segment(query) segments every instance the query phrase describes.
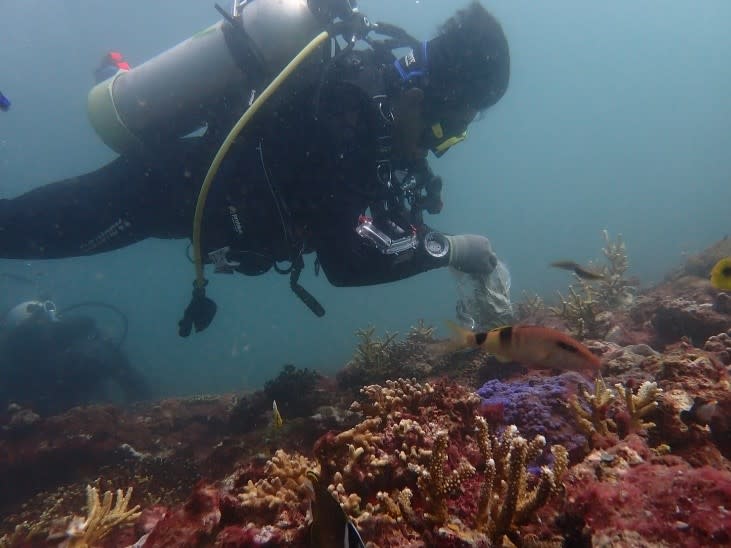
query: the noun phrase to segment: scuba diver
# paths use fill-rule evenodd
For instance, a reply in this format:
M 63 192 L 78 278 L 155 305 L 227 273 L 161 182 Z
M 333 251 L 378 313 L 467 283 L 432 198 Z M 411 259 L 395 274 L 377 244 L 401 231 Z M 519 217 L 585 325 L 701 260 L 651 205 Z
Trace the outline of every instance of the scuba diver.
M 47 259 L 103 253 L 149 238 L 191 238 L 196 273 L 192 298 L 178 327 L 181 337 L 208 327 L 217 307 L 205 294 L 204 263 L 213 264 L 215 272 L 257 275 L 273 270 L 290 276 L 290 288 L 319 317 L 326 311 L 298 282 L 306 254 L 316 252 L 315 271 L 322 270 L 334 286 L 364 286 L 400 280 L 428 270 L 449 265 L 463 272 L 489 275 L 499 263 L 488 239 L 478 234 L 446 235 L 425 225 L 422 212 L 440 213 L 442 180 L 431 171 L 426 158 L 429 151 L 438 157 L 465 138 L 468 125 L 503 96 L 509 83 L 510 64 L 507 39 L 498 21 L 476 0 L 443 23 L 434 39 L 418 41 L 401 28 L 385 23 L 371 23 L 350 0 L 238 0 L 228 11 L 216 6 L 224 19 L 136 68 L 120 70 L 90 90 L 88 105 L 91 123 L 103 141 L 121 156 L 96 171 L 39 187 L 13 199 L 0 200 L 0 258 Z
M 54 415 L 75 406 L 122 397 L 127 402 L 143 400 L 149 398 L 150 390 L 145 378 L 130 364 L 120 347 L 126 334 L 126 318 L 122 315 L 124 329 L 117 341 L 105 336 L 91 317 L 84 315 L 70 314 L 72 310 L 87 306 L 100 306 L 115 308 L 103 303 L 79 303 L 59 311 L 52 300 L 33 300 L 20 303 L 8 311 L 0 323 L 0 410 L 4 410 L 12 403 L 29 408 L 42 415 Z

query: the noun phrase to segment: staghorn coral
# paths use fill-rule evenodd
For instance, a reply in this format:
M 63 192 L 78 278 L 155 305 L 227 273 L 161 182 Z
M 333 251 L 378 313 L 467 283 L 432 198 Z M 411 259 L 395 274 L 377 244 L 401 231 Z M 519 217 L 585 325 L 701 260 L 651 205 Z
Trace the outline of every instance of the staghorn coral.
M 132 493 L 132 488 L 128 488 L 124 493 L 120 488 L 116 492 L 116 501 L 113 507 L 114 495 L 110 490 L 105 492 L 100 500 L 99 491 L 94 487 L 88 484 L 86 489 L 87 497 L 87 517 L 73 516 L 67 528 L 66 533 L 68 538 L 62 545 L 69 548 L 84 548 L 97 545 L 114 529 L 118 526 L 134 522 L 140 515 L 139 506 L 128 508 Z
M 634 290 L 632 284 L 624 277 L 630 265 L 626 250 L 626 246 L 621 234 L 617 235 L 616 239 L 612 241 L 606 228 L 602 233 L 605 245 L 602 251 L 607 263 L 602 270 L 604 276 L 598 283 L 598 299 L 606 308 L 613 308 L 630 304 L 633 299 Z
M 521 296 L 521 300 L 516 303 L 516 319 L 520 322 L 530 324 L 541 324 L 544 322 L 546 313 L 549 311 L 545 303 L 541 297 L 533 292 L 533 294 L 523 291 Z
M 614 392 L 608 388 L 602 378 L 598 377 L 595 382 L 593 394 L 589 392 L 583 385 L 578 386 L 582 401 L 576 396 L 570 398 L 568 405 L 575 418 L 580 429 L 584 432 L 590 445 L 603 444 L 602 439 L 608 440 L 647 430 L 654 427 L 655 423 L 643 420 L 646 415 L 658 407 L 658 399 L 663 391 L 658 386 L 656 382 L 646 381 L 641 384 L 636 393 L 629 387 L 621 383 L 616 383 L 615 387 L 620 397 L 619 401 L 623 402 L 623 408 L 619 403 Z
M 421 341 L 427 343 L 434 341 L 435 327 L 428 325 L 422 320 L 420 318 L 415 325 L 411 326 L 406 338 L 416 341 Z
M 578 396 L 572 396 L 569 400 L 569 406 L 575 417 L 580 428 L 589 439 L 596 435 L 607 435 L 612 431 L 616 430 L 616 423 L 608 415 L 609 406 L 616 396 L 611 390 L 607 388 L 603 379 L 600 375 L 595 381 L 593 394 L 589 392 L 583 385 L 578 388 L 584 402 L 580 402 Z
M 645 381 L 639 388 L 635 395 L 631 389 L 626 387 L 620 383 L 616 383 L 615 387 L 620 396 L 624 400 L 630 420 L 630 432 L 645 430 L 655 427 L 655 422 L 643 421 L 643 417 L 658 407 L 658 397 L 662 394 L 663 390 L 659 388 L 656 382 Z
M 564 321 L 573 334 L 580 339 L 588 338 L 597 339 L 604 338 L 611 330 L 612 311 L 630 305 L 634 300 L 635 286 L 625 276 L 629 263 L 626 251 L 626 246 L 620 233 L 615 240 L 611 239 L 607 230 L 602 230 L 605 247 L 601 249 L 607 263 L 598 269 L 602 276 L 597 282 L 585 280 L 574 274 L 578 285 L 570 285 L 566 296 L 558 292 L 559 306 L 549 307 L 549 311 L 558 318 Z
M 418 475 L 417 485 L 423 494 L 430 510 L 425 515 L 426 519 L 437 524 L 444 524 L 449 516 L 447 502 L 448 498 L 460 492 L 462 483 L 467 479 L 475 474 L 475 468 L 467 461 L 461 460 L 458 466 L 449 472 L 445 471 L 448 459 L 447 451 L 449 443 L 448 432 L 440 430 L 437 434 L 432 450 L 420 450 L 419 458 L 428 458 L 428 465 L 410 464 L 409 469 Z
M 369 369 L 381 370 L 387 367 L 389 362 L 390 346 L 396 339 L 399 333 L 390 333 L 386 332 L 382 340 L 374 335 L 375 331 L 375 326 L 369 326 L 368 328 L 356 330 L 355 334 L 360 340 L 357 346 L 354 361 L 363 367 Z
M 557 291 L 561 306 L 555 307 L 549 307 L 549 311 L 564 321 L 574 336 L 580 340 L 587 338 L 599 339 L 605 336 L 609 329 L 606 317 L 602 315 L 602 308 L 595 291 L 588 283 L 581 282 L 579 292 L 573 286 L 569 286 L 567 297 Z
M 424 378 L 446 364 L 444 356 L 432 351 L 434 328 L 419 321 L 414 327 L 413 325 L 403 340 L 396 340 L 397 334 L 386 333 L 383 339 L 376 338 L 372 327 L 355 332 L 361 340 L 357 347 L 355 355 L 337 375 L 338 386 L 355 394 L 362 386 L 375 383 L 382 383 L 389 379 L 400 377 L 413 377 Z
M 478 416 L 476 423 L 479 447 L 485 463 L 485 475 L 480 493 L 479 503 L 476 518 L 476 527 L 485 532 L 493 543 L 500 543 L 505 535 L 511 536 L 515 526 L 523 523 L 533 515 L 537 509 L 545 504 L 551 494 L 560 492 L 560 479 L 568 467 L 568 452 L 560 445 L 552 446 L 551 451 L 554 456 L 554 466 L 552 470 L 546 466 L 541 467 L 539 477 L 531 487 L 528 482 L 528 464 L 541 453 L 545 444 L 545 437 L 537 436 L 530 442 L 518 435 L 516 426 L 508 426 L 499 437 L 491 434 L 486 421 Z

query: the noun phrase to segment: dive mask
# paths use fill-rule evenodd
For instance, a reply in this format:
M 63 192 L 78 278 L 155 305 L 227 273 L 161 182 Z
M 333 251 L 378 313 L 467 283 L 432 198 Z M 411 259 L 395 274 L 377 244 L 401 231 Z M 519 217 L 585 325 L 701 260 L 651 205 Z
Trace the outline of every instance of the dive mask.
M 423 41 L 420 47 L 412 49 L 404 56 L 394 61 L 394 66 L 404 85 L 422 88 L 426 95 L 425 111 L 428 115 L 430 124 L 422 140 L 423 146 L 433 152 L 437 157 L 441 157 L 448 149 L 464 140 L 467 135 L 468 122 L 454 120 L 450 113 L 464 110 L 465 106 L 456 101 L 455 90 L 446 86 L 444 90 L 429 78 L 429 68 L 428 41 Z
M 436 122 L 431 127 L 425 138 L 426 145 L 437 157 L 441 157 L 450 148 L 466 139 L 467 135 L 466 127 L 461 129 L 455 129 L 449 127 L 455 124 L 449 124 L 449 122 Z

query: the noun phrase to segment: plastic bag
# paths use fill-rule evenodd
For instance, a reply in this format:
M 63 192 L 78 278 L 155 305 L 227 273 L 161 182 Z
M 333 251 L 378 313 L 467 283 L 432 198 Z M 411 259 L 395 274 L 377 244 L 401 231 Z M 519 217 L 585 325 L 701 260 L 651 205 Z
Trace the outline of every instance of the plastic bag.
M 466 274 L 455 269 L 450 269 L 454 275 L 458 297 L 456 308 L 457 320 L 464 326 L 474 330 L 487 330 L 512 323 L 514 319 L 510 295 L 511 279 L 509 271 L 503 261 L 498 261 L 497 268 L 489 275 Z

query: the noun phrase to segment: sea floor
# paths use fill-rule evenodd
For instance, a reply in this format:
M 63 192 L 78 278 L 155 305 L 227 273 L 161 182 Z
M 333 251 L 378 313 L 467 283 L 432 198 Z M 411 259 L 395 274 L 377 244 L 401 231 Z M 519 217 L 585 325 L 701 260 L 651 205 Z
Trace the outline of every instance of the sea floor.
M 731 255 L 731 243 L 724 239 L 649 289 L 634 288 L 610 306 L 579 281 L 555 309 L 528 297 L 517 307 L 521 322 L 545 325 L 574 335 L 602 359 L 601 375 L 528 369 L 516 364 L 503 364 L 480 352 L 445 355 L 436 351 L 433 329 L 419 322 L 402 338 L 368 329 L 359 332 L 353 358 L 334 378 L 289 366 L 258 392 L 167 399 L 125 406 L 97 405 L 73 408 L 58 416 L 41 417 L 32 410 L 14 406 L 0 414 L 0 546 L 313 546 L 312 504 L 318 505 L 310 471 L 315 471 L 369 546 L 516 546 L 697 547 L 731 545 L 731 297 L 711 287 L 706 275 L 717 258 Z M 318 530 L 341 526 L 338 520 L 323 518 L 316 506 Z M 275 399 L 283 422 L 276 422 L 271 408 Z

